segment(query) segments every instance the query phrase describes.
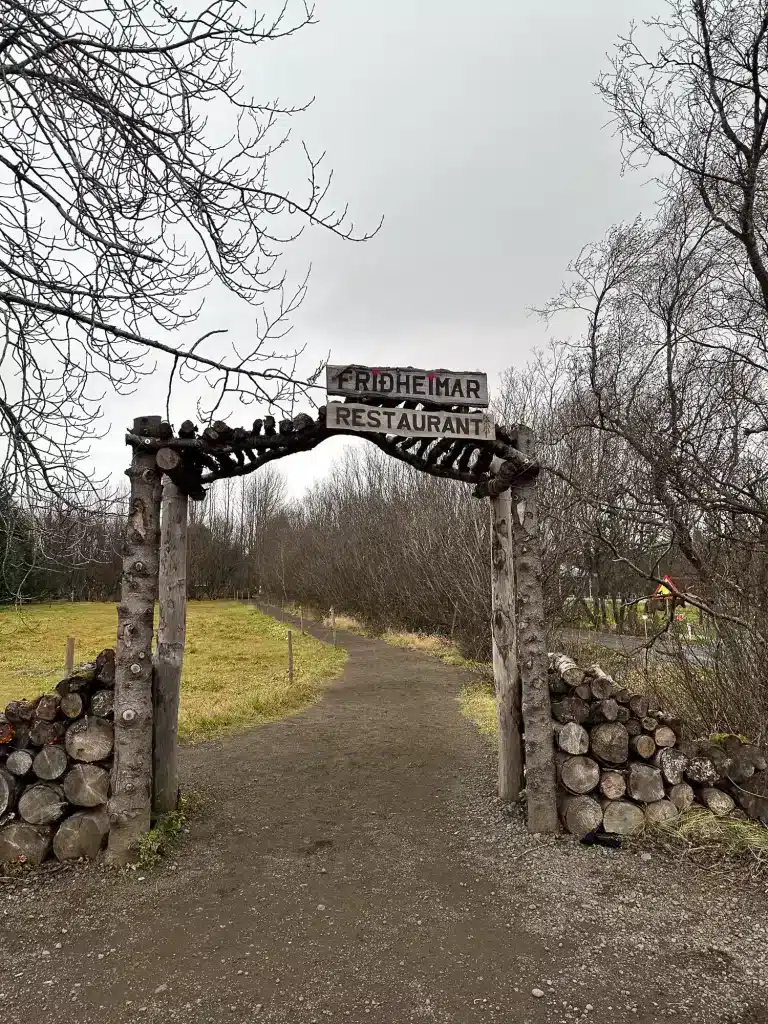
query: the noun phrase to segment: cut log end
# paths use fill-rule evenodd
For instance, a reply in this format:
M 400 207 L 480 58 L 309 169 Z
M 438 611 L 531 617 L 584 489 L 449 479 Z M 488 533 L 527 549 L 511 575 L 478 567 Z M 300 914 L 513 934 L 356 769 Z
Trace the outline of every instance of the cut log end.
M 603 811 L 598 801 L 587 795 L 571 796 L 565 800 L 562 806 L 561 811 L 563 822 L 568 832 L 581 838 L 597 828 L 603 820 Z

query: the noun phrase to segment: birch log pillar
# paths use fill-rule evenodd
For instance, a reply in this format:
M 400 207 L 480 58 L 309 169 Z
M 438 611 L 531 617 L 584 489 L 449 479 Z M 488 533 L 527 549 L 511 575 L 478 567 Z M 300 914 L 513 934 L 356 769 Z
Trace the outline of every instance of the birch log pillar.
M 154 708 L 153 793 L 153 814 L 157 816 L 176 809 L 178 801 L 177 745 L 180 686 L 185 638 L 186 602 L 186 561 L 188 510 L 188 498 L 167 475 L 164 480 L 159 565 L 159 618 L 157 650 L 154 667 L 153 700 Z
M 498 748 L 498 794 L 501 799 L 510 801 L 518 799 L 522 785 L 522 745 L 520 709 L 520 696 L 517 673 L 513 565 L 511 548 L 510 491 L 506 490 L 490 499 L 491 517 L 492 619 L 493 668 L 499 731 Z
M 110 828 L 107 861 L 120 866 L 137 858 L 139 837 L 150 828 L 152 770 L 152 651 L 154 605 L 157 595 L 161 488 L 154 453 L 136 446 L 127 474 L 130 480 L 130 501 L 125 536 L 116 650 L 114 714 L 114 757 L 112 779 L 112 795 L 108 804 Z M 133 434 L 146 437 L 157 436 L 162 417 L 141 417 L 134 420 Z
M 554 751 L 547 669 L 546 637 L 542 583 L 543 579 L 538 522 L 536 487 L 537 473 L 529 470 L 514 479 L 511 489 L 512 549 L 515 569 L 517 634 L 517 652 L 521 678 L 521 702 L 525 745 L 527 826 L 531 833 L 555 832 L 559 830 L 557 807 Z M 522 455 L 532 460 L 535 456 L 533 434 L 527 427 L 519 426 L 516 444 Z

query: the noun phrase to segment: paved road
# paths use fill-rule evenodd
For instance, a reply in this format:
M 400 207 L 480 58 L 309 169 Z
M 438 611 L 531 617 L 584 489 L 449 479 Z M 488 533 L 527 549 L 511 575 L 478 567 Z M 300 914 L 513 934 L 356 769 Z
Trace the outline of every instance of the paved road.
M 90 868 L 0 884 L 0 1003 L 3 1020 L 35 1024 L 342 1024 L 409 1024 L 413 1022 L 528 1024 L 659 1024 L 764 1024 L 761 978 L 767 978 L 768 902 L 764 888 L 718 873 L 693 872 L 633 850 L 586 848 L 568 838 L 532 838 L 515 811 L 508 813 L 494 801 L 494 753 L 458 711 L 455 696 L 469 675 L 427 657 L 365 638 L 339 634 L 351 654 L 345 673 L 316 705 L 289 719 L 183 751 L 183 776 L 208 802 L 173 867 L 122 874 Z
M 663 636 L 651 645 L 642 637 L 622 635 L 593 631 L 564 629 L 558 632 L 563 642 L 595 644 L 626 653 L 630 656 L 643 656 L 647 648 L 654 655 L 665 657 L 678 657 L 681 649 L 691 663 L 705 666 L 711 662 L 711 653 L 706 645 L 694 642 L 681 641 L 679 645 L 673 641 L 664 640 Z

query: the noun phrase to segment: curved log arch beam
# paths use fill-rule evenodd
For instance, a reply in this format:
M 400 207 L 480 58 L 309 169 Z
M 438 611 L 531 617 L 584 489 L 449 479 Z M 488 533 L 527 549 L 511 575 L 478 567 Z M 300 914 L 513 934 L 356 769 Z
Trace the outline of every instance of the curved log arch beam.
M 181 457 L 181 471 L 171 474 L 178 486 L 183 487 L 184 471 L 195 478 L 195 487 L 189 491 L 192 498 L 203 497 L 202 485 L 213 483 L 217 480 L 250 474 L 267 463 L 295 453 L 312 450 L 329 437 L 343 435 L 367 439 L 386 454 L 430 475 L 475 485 L 474 497 L 494 497 L 508 488 L 513 480 L 522 474 L 537 471 L 539 467 L 514 447 L 514 432 L 497 426 L 495 441 L 476 442 L 451 439 L 414 439 L 380 434 L 326 429 L 322 419 L 310 427 L 268 435 L 247 434 L 242 428 L 235 436 L 217 443 L 202 437 L 143 437 L 130 432 L 124 438 L 131 447 L 157 453 L 161 449 L 171 449 Z

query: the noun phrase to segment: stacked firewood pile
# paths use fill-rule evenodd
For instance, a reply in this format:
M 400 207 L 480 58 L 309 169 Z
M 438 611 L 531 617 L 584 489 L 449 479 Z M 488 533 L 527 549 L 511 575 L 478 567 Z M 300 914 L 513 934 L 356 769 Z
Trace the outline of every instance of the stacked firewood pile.
M 571 658 L 561 654 L 551 654 L 549 670 L 561 818 L 568 831 L 581 837 L 599 828 L 618 835 L 634 833 L 648 823 L 661 823 L 698 804 L 719 815 L 734 814 L 768 822 L 768 761 L 759 748 L 728 735 L 719 743 L 694 738 L 686 723 L 652 705 L 647 698 L 619 687 L 597 664 L 581 670 Z
M 115 669 L 115 651 L 107 648 L 93 662 L 79 667 L 56 686 L 55 691 L 32 700 L 11 701 L 0 715 L 0 863 L 22 862 L 37 865 L 52 853 L 61 861 L 97 855 L 110 828 L 106 805 L 109 796 L 111 759 L 114 745 L 113 704 Z

